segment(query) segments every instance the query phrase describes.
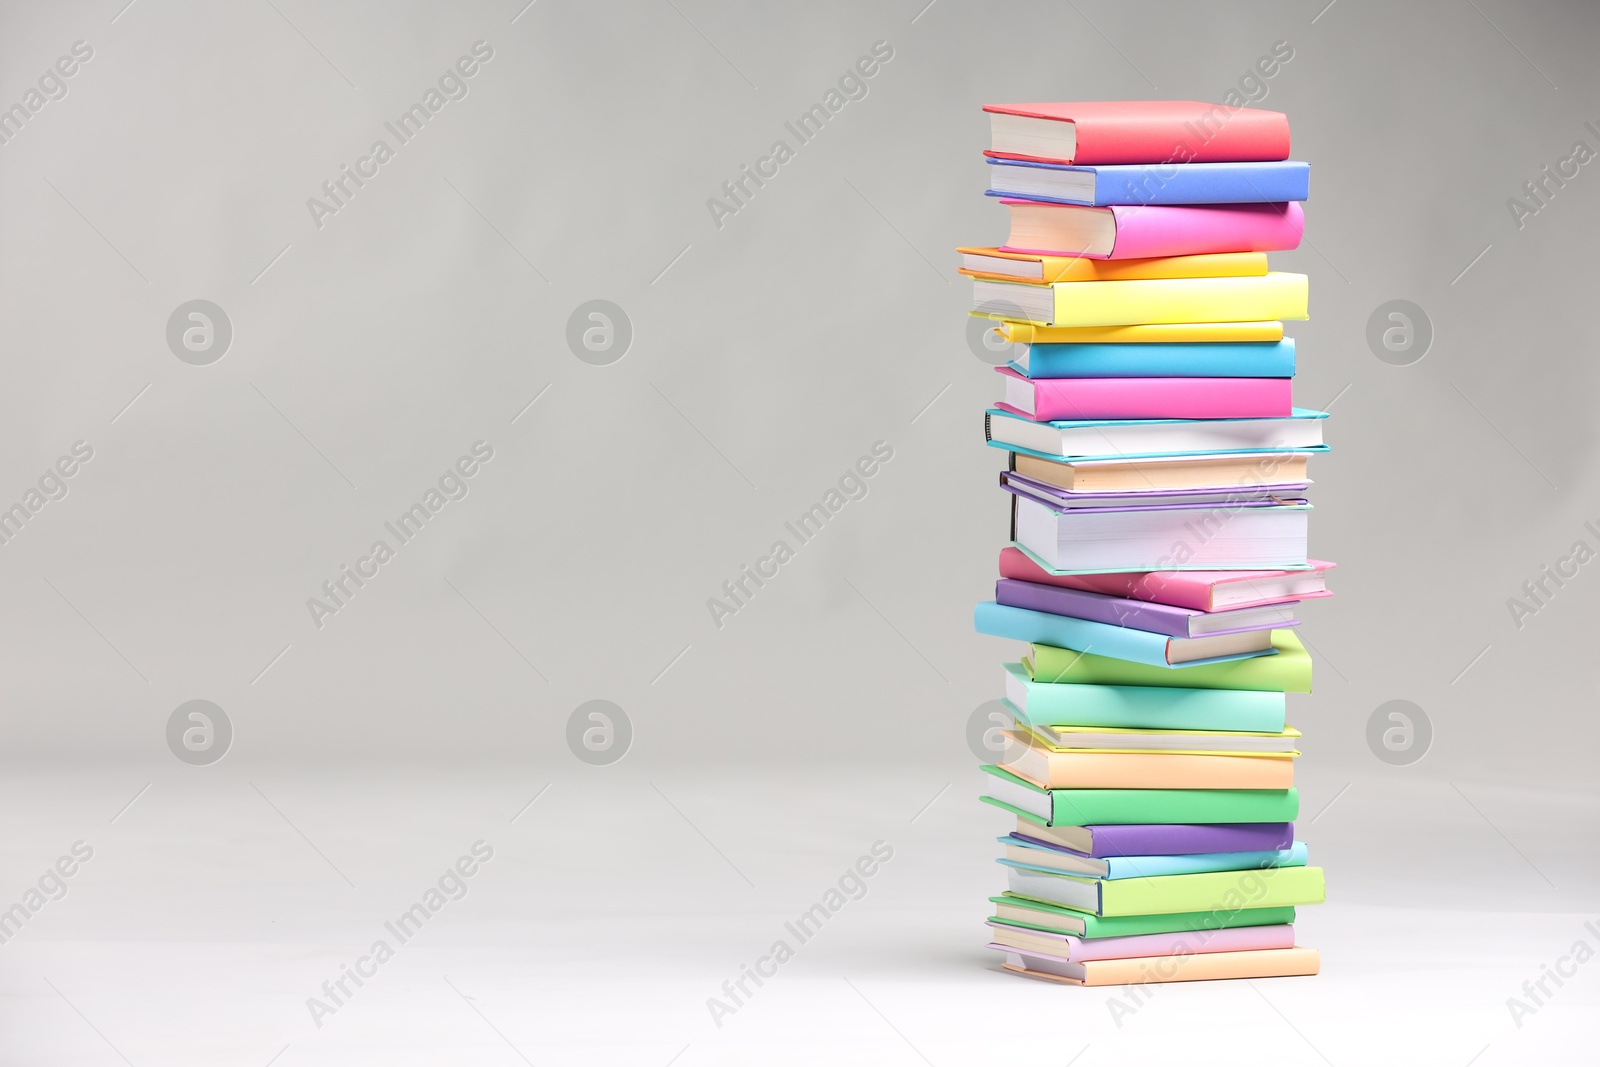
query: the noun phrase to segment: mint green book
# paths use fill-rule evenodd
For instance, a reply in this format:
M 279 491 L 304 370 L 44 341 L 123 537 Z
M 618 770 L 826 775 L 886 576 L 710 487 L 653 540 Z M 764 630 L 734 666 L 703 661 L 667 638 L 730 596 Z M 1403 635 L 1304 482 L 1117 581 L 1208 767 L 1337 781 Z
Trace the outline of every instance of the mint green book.
M 1236 912 L 1245 909 L 1316 904 L 1326 899 L 1323 870 L 1317 867 L 1289 866 L 1112 880 L 1078 876 L 1012 866 L 1007 870 L 1011 892 L 1099 916 L 1129 916 L 1200 912 Z
M 1216 912 L 1189 912 L 1168 914 L 1101 917 L 1008 892 L 988 899 L 997 906 L 992 921 L 1023 928 L 1090 938 L 1129 936 L 1158 933 L 1187 932 L 1262 925 L 1293 924 L 1296 914 L 1294 906 L 1262 907 Z
M 1275 692 L 1163 686 L 1053 683 L 1031 680 L 1022 663 L 1004 663 L 1006 697 L 1017 710 L 1019 719 L 1037 726 L 1069 726 L 1130 729 L 1193 730 L 1260 733 L 1282 733 L 1286 720 L 1287 699 L 1283 692 Z
M 994 778 L 981 800 L 1045 826 L 1083 826 L 1125 824 L 1280 823 L 1293 822 L 1298 814 L 1298 791 L 1293 787 L 1283 790 L 1150 789 L 1047 789 L 994 765 L 983 765 L 980 769 Z

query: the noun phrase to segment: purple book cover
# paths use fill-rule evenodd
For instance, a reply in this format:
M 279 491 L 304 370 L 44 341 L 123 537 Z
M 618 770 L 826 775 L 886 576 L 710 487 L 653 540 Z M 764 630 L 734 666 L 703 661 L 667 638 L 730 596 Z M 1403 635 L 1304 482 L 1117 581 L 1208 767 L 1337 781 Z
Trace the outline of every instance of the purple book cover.
M 1191 638 L 1190 618 L 1209 614 L 1198 610 L 1013 579 L 1001 579 L 996 584 L 995 602 L 1003 605 L 1096 622 L 1183 639 Z M 1211 629 L 1203 636 L 1211 636 L 1293 626 L 1298 620 L 1260 623 L 1225 629 Z M 1225 618 L 1229 612 L 1208 613 L 1215 617 Z
M 1304 506 L 1309 502 L 1304 498 L 1279 498 L 1254 494 L 1242 494 L 1227 502 L 1218 501 L 1183 503 L 1135 503 L 1090 507 L 1074 506 L 1043 493 L 1032 491 L 1027 487 L 1010 479 L 1002 480 L 1002 487 L 1005 491 L 1021 498 L 1034 500 L 1061 514 L 1078 514 L 1143 511 L 1174 511 L 1212 510 L 1222 507 L 1234 509 L 1253 509 Z
M 1100 825 L 1085 827 L 1092 832 L 1093 851 L 1082 853 L 1020 833 L 1014 835 L 1031 844 L 1074 855 L 1098 859 L 1122 857 L 1185 855 L 1219 852 L 1240 852 L 1278 850 L 1294 847 L 1294 823 L 1241 823 L 1237 824 L 1148 824 Z

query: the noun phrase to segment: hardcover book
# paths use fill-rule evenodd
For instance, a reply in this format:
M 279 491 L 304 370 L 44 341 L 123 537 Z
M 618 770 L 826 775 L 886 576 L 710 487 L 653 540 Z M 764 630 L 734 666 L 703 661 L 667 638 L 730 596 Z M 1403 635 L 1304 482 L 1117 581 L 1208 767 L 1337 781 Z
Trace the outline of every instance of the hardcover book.
M 1085 677 L 1085 681 L 1034 681 L 1025 663 L 1005 663 L 1007 699 L 1016 710 L 1016 718 L 1036 728 L 1094 727 L 1124 729 L 1226 731 L 1257 733 L 1281 733 L 1285 726 L 1287 702 L 1283 692 L 1182 686 L 1184 679 L 1196 675 L 1202 668 L 1178 670 L 1134 664 L 1117 658 L 1085 654 L 1069 666 L 1065 678 Z M 1086 680 L 1092 676 L 1113 673 L 1103 664 L 1127 664 L 1129 675 L 1135 667 L 1172 678 L 1175 684 L 1157 686 L 1134 682 L 1097 683 Z
M 1219 612 L 1278 604 L 1291 604 L 1303 599 L 1321 598 L 1333 595 L 1326 587 L 1326 576 L 1337 564 L 1319 560 L 1308 560 L 1308 571 L 1235 571 L 1143 572 L 1089 575 L 1052 575 L 1015 548 L 1007 547 L 1000 551 L 999 570 L 1003 578 L 1050 585 L 1202 612 Z
M 1233 871 L 1257 870 L 1268 867 L 1306 866 L 1309 851 L 1302 842 L 1283 849 L 1165 856 L 1140 856 L 1087 859 L 1020 834 L 996 839 L 1004 847 L 1003 865 L 1114 881 L 1118 880 Z
M 1042 343 L 1025 345 L 1008 366 L 1029 379 L 1120 378 L 1292 378 L 1295 373 L 1295 341 L 1287 339 L 1276 342 L 1167 343 L 1121 344 L 1076 344 Z
M 1041 423 L 1019 414 L 992 407 L 985 414 L 985 437 L 990 444 L 1013 451 L 1030 452 L 1047 458 L 1083 461 L 1099 459 L 1124 461 L 1157 457 L 1208 456 L 1233 452 L 1262 454 L 1292 451 L 1327 451 L 1322 439 L 1322 422 L 1328 414 L 1296 407 L 1289 418 L 1193 420 L 1134 419 L 1116 420 L 1075 420 Z
M 995 765 L 985 765 L 979 769 L 992 777 L 983 801 L 1049 826 L 1145 823 L 1172 823 L 1187 820 L 1206 823 L 1293 822 L 1298 812 L 1298 794 L 1295 788 L 1276 790 L 1168 789 L 1048 789 L 1019 777 Z
M 1324 902 L 1325 889 L 1322 868 L 1303 866 L 1288 866 L 1115 880 L 1089 878 L 1007 865 L 1011 891 L 1098 915 L 1161 914 L 1188 911 L 1236 910 L 1247 907 L 1297 906 Z
M 1007 892 L 988 898 L 995 906 L 994 920 L 1014 927 L 1065 933 L 1092 939 L 1170 932 L 1193 932 L 1203 936 L 1215 930 L 1264 925 L 1292 924 L 1297 916 L 1293 907 L 1254 908 L 1222 913 L 1195 912 L 1160 915 L 1100 917 Z
M 1074 683 L 1119 686 L 1180 686 L 1185 688 L 1311 693 L 1312 661 L 1292 629 L 1272 630 L 1272 646 L 1277 654 L 1188 667 L 1178 670 L 1142 664 L 1119 658 L 1035 643 L 1022 664 L 1036 684 Z
M 1258 277 L 1154 279 L 1145 280 L 1060 282 L 1049 285 L 980 278 L 973 279 L 974 310 L 981 314 L 1031 322 L 1044 326 L 1095 327 L 1210 321 L 1216 322 L 1303 319 L 1308 317 L 1307 275 L 1284 272 L 1269 272 Z
M 1002 340 L 1012 343 L 1106 343 L 1110 344 L 1274 342 L 1284 339 L 1283 323 L 1276 321 L 1169 323 L 1081 327 L 1047 326 L 1005 315 L 993 315 L 969 311 L 971 317 L 989 319 Z
M 1101 654 L 1157 667 L 1190 670 L 1196 665 L 1252 656 L 1273 655 L 1270 629 L 1183 639 L 1112 625 L 998 604 L 992 601 L 978 604 L 974 614 L 974 626 L 981 633 L 1028 642 L 1043 642 L 1063 648 L 1094 649 Z
M 1211 612 L 1113 596 L 1046 583 L 1002 579 L 996 583 L 996 600 L 999 604 L 1083 619 L 1181 638 L 1279 628 L 1299 624 L 1293 615 L 1293 602 L 1254 606 Z
M 1137 259 L 1237 252 L 1260 252 L 1295 249 L 1300 242 L 1304 225 L 1303 211 L 1298 203 L 1114 207 L 1084 207 L 1002 197 L 998 202 L 1010 210 L 1010 232 L 1003 251 L 1110 259 Z M 1197 315 L 1191 318 L 1155 321 L 1218 321 L 1211 315 Z
M 990 157 L 988 195 L 1090 206 L 1165 204 L 1219 204 L 1305 201 L 1309 193 L 1309 163 L 1291 161 L 1193 163 L 1184 165 L 1108 164 L 1093 166 L 1067 165 Z
M 1292 413 L 1291 378 L 1144 377 L 1105 377 L 1032 379 L 1009 367 L 996 367 L 996 372 L 1004 378 L 1002 395 L 996 406 L 1038 421 L 1082 421 L 1136 418 L 1208 419 L 1289 417 Z
M 1176 824 L 1136 824 L 1045 827 L 1028 817 L 1018 816 L 1014 835 L 1069 851 L 1084 858 L 1103 859 L 1126 856 L 1178 856 L 1211 853 L 1276 851 L 1291 848 L 1294 844 L 1294 823 Z
M 1010 470 L 1037 485 L 1047 485 L 1067 493 L 1111 493 L 1203 491 L 1235 492 L 1281 486 L 1306 487 L 1309 456 L 1326 445 L 1299 450 L 1267 452 L 1254 451 L 1186 454 L 1115 459 L 1104 457 L 1056 457 L 1012 448 L 1008 460 Z M 994 447 L 1009 447 L 994 442 Z
M 1086 101 L 995 104 L 983 106 L 991 121 L 991 146 L 984 155 L 1069 164 L 1177 164 L 1236 161 L 1287 160 L 1291 141 L 1287 117 L 1280 112 L 1194 101 Z
M 988 924 L 993 944 L 1019 951 L 1035 951 L 1076 962 L 1202 952 L 1222 952 L 1288 948 L 1294 945 L 1294 927 L 1284 924 L 1226 928 L 1200 932 L 1172 932 L 1104 938 L 1087 938 L 1058 932 L 1033 930 L 990 919 Z
M 1087 961 L 1079 963 L 1037 953 L 1022 952 L 992 943 L 991 947 L 1006 951 L 1004 969 L 1029 977 L 1066 984 L 1092 986 L 1190 981 L 1316 975 L 1320 968 L 1320 956 L 1315 949 L 1300 947 L 1259 951 L 1226 951 L 1124 959 Z
M 1035 743 L 1029 734 L 1013 730 L 1005 731 L 1005 748 L 998 765 L 1016 776 L 1051 789 L 1287 789 L 1294 784 L 1294 763 L 1291 754 L 1264 754 L 1246 755 L 1057 751 Z
M 1102 509 L 1060 508 L 1021 494 L 1008 485 L 1013 501 L 1013 537 L 1016 544 L 1052 573 L 1079 573 L 1165 570 L 1272 569 L 1306 569 L 1306 545 L 1309 505 L 1265 502 L 1224 505 L 1174 505 L 1160 508 L 1132 507 Z
M 1074 256 L 1060 256 L 1003 250 L 997 247 L 969 247 L 957 248 L 964 260 L 959 272 L 971 277 L 991 277 L 1045 284 L 1057 282 L 1131 280 L 1161 278 L 1258 276 L 1267 274 L 1267 256 L 1258 252 L 1221 253 L 1176 257 L 1117 260 L 1097 260 Z
M 1235 731 L 1104 728 L 1033 724 L 1008 700 L 1002 700 L 1005 710 L 1013 715 L 1016 730 L 1028 736 L 1031 744 L 1052 752 L 1181 754 L 1188 755 L 1260 756 L 1298 756 L 1299 730 L 1288 726 L 1276 733 Z

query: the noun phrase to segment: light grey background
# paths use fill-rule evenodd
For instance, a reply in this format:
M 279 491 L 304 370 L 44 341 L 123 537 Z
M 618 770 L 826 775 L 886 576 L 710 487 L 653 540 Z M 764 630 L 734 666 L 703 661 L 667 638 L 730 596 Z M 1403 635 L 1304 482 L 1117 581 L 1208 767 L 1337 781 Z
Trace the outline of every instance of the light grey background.
M 1600 563 L 1587 566 L 1519 629 L 1506 601 L 1600 522 L 1593 423 L 1592 248 L 1600 181 L 1589 164 L 1519 229 L 1505 202 L 1582 140 L 1600 150 L 1596 9 L 1581 3 L 973 4 L 455 3 L 5 4 L 0 106 L 10 106 L 79 39 L 95 54 L 0 152 L 0 298 L 9 382 L 0 393 L 0 505 L 10 505 L 80 439 L 95 456 L 0 552 L 0 653 L 6 697 L 2 908 L 77 838 L 95 842 L 96 859 L 0 953 L 9 1062 L 439 1062 L 815 1062 L 994 1062 L 995 1049 L 1088 1065 L 1185 1051 L 1210 1063 L 1255 1040 L 1288 1062 L 1355 1062 L 1401 1048 L 1417 1062 L 1588 1062 L 1578 1019 L 1597 999 L 1588 970 L 1517 1028 L 1503 1002 L 1580 937 L 1596 906 L 1593 641 Z M 1314 460 L 1313 555 L 1338 561 L 1335 598 L 1304 609 L 1318 692 L 1291 705 L 1305 739 L 1302 833 L 1329 874 L 1330 904 L 1305 911 L 1301 939 L 1327 953 L 1319 980 L 1171 990 L 1116 1027 L 1101 994 L 1009 981 L 978 946 L 997 819 L 977 805 L 964 726 L 1015 649 L 971 632 L 970 607 L 991 585 L 1006 512 L 979 422 L 995 376 L 968 349 L 954 246 L 1002 241 L 1004 213 L 983 198 L 984 101 L 1222 97 L 1281 39 L 1295 49 L 1259 103 L 1290 114 L 1296 157 L 1314 164 L 1306 244 L 1273 263 L 1312 275 L 1312 320 L 1290 326 L 1300 348 L 1299 404 L 1331 408 L 1332 454 Z M 315 1029 L 303 1001 L 477 838 L 494 841 L 498 860 L 357 1003 Z M 869 894 L 721 1029 L 703 1003 L 877 838 L 898 849 Z M 481 439 L 495 458 L 319 630 L 305 602 Z M 480 39 L 495 51 L 455 100 L 320 229 L 305 205 Z M 895 454 L 820 535 L 719 629 L 705 606 L 880 439 Z M 894 58 L 735 215 L 718 227 L 706 205 L 881 40 Z M 193 698 L 224 707 L 235 735 L 220 763 L 189 767 L 167 751 L 167 716 Z M 1425 709 L 1435 736 L 1423 761 L 1390 768 L 1366 748 L 1368 715 L 1398 697 Z M 1367 317 L 1392 298 L 1423 306 L 1436 334 L 1425 359 L 1395 368 L 1367 349 Z M 593 768 L 567 750 L 567 716 L 593 698 L 625 708 L 634 738 L 622 762 Z M 197 297 L 225 308 L 235 336 L 221 361 L 193 367 L 167 350 L 168 315 Z M 625 309 L 634 341 L 619 363 L 592 367 L 567 349 L 568 316 L 594 298 Z M 1000 1025 L 1020 1005 L 1068 1036 Z M 1216 1041 L 1187 1049 L 1188 1024 L 1212 1026 Z

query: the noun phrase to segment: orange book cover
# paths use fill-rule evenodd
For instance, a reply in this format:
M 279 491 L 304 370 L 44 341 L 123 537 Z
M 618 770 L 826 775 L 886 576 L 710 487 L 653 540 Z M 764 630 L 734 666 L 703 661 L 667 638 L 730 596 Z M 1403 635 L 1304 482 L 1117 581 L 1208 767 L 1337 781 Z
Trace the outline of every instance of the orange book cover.
M 1086 986 L 1123 985 L 1226 979 L 1316 975 L 1320 969 L 1320 955 L 1316 949 L 1297 946 L 1284 949 L 1251 950 L 1088 961 L 1075 965 L 1083 970 L 1081 978 L 1032 970 L 1008 962 L 1002 967 L 1015 973 L 1060 983 Z
M 1016 731 L 1005 730 L 1006 748 L 1000 767 L 1047 789 L 1243 789 L 1282 790 L 1294 786 L 1294 762 L 1289 753 L 1238 755 L 1060 751 L 1047 748 Z

